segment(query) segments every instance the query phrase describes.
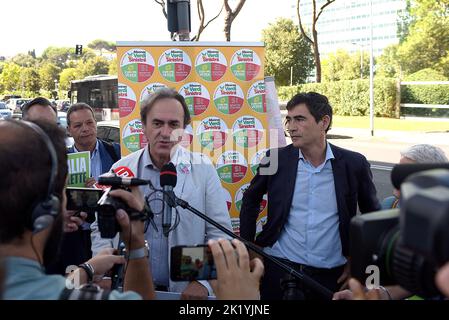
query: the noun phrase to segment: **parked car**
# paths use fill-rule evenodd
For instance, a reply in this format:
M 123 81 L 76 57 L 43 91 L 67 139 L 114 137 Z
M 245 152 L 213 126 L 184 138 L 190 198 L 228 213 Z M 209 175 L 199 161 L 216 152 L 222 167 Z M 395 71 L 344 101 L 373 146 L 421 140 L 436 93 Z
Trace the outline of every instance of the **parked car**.
M 27 102 L 31 100 L 32 99 L 18 98 L 12 98 L 6 101 L 6 103 L 7 107 L 12 111 L 18 113 L 22 112 L 21 111 L 21 107 Z
M 120 143 L 120 129 L 119 120 L 111 120 L 109 121 L 99 121 L 97 124 L 97 137 L 108 142 L 115 142 Z
M 3 119 L 7 119 L 12 117 L 13 112 L 7 107 L 6 103 L 2 102 L 0 102 L 0 118 Z
M 67 147 L 69 147 L 73 145 L 74 144 L 74 140 L 73 137 L 70 136 L 67 130 L 67 113 L 65 112 L 58 111 L 57 117 L 57 121 L 58 125 L 66 131 L 66 137 L 65 142 Z

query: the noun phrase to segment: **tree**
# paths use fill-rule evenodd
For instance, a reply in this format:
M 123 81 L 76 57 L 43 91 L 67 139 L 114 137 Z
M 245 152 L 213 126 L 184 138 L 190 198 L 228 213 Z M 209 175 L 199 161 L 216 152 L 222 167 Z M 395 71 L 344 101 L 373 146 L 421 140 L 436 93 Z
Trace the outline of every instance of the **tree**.
M 92 49 L 101 51 L 102 50 L 106 50 L 112 52 L 116 52 L 116 46 L 114 42 L 112 42 L 100 39 L 96 39 L 89 43 L 87 46 Z
M 349 54 L 346 50 L 338 49 L 335 53 L 331 53 L 326 59 L 322 61 L 322 75 L 324 80 L 327 81 L 353 80 L 361 78 L 361 72 L 362 74 L 362 78 L 368 78 L 369 74 L 369 54 L 364 52 L 361 63 L 361 52 L 357 52 L 353 54 Z M 361 64 L 363 68 L 361 71 Z
M 378 59 L 376 66 L 376 75 L 383 77 L 394 78 L 402 78 L 402 72 L 397 51 L 398 51 L 399 45 L 395 44 L 389 46 L 385 48 L 382 54 Z
M 35 58 L 33 58 L 30 54 L 26 54 L 20 53 L 12 57 L 11 61 L 15 63 L 20 66 L 25 67 L 31 67 L 36 65 L 37 61 Z
M 411 12 L 411 0 L 406 0 L 406 7 L 404 11 L 398 13 L 397 31 L 397 35 L 399 39 L 399 43 L 402 43 L 407 37 L 409 33 L 409 29 L 412 24 L 414 23 L 415 19 L 412 15 Z
M 55 80 L 59 80 L 59 74 L 62 70 L 57 66 L 49 62 L 47 62 L 40 67 L 39 72 L 41 86 L 41 90 L 42 89 L 49 91 L 56 89 L 55 88 Z
M 62 69 L 66 67 L 67 60 L 75 58 L 74 57 L 73 50 L 72 48 L 64 47 L 54 47 L 50 46 L 44 50 L 40 59 L 43 64 L 49 63 L 54 65 Z
M 402 68 L 406 74 L 412 73 L 425 68 L 433 68 L 440 60 L 446 56 L 449 49 L 449 17 L 443 18 L 430 16 L 418 21 L 410 28 L 409 35 L 403 43 L 398 47 L 398 54 Z
M 328 0 L 322 5 L 317 14 L 317 0 L 312 0 L 312 7 L 313 7 L 311 28 L 312 38 L 307 34 L 303 25 L 302 22 L 300 10 L 300 0 L 297 0 L 297 5 L 296 7 L 300 30 L 305 39 L 309 42 L 313 49 L 314 58 L 316 70 L 316 82 L 321 82 L 321 64 L 318 43 L 318 33 L 316 27 L 319 18 L 323 12 L 325 8 L 336 0 Z
M 0 75 L 0 79 L 1 87 L 6 91 L 16 91 L 20 90 L 21 81 L 20 77 L 21 71 L 22 68 L 18 65 L 13 62 L 9 61 L 4 64 L 2 72 Z
M 200 22 L 197 33 L 192 39 L 192 41 L 199 41 L 201 34 L 211 22 L 218 18 L 218 17 L 221 13 L 223 9 L 223 5 L 221 8 L 219 12 L 215 17 L 211 19 L 206 23 L 205 22 L 205 16 L 204 7 L 202 1 L 203 0 L 197 0 L 197 7 L 198 15 Z
M 20 76 L 23 90 L 36 96 L 39 92 L 40 86 L 40 77 L 38 71 L 33 67 L 29 67 L 27 68 L 22 68 Z
M 398 28 L 398 34 L 400 38 L 400 43 L 386 48 L 378 60 L 376 74 L 382 76 L 402 78 L 423 69 L 432 69 L 438 71 L 446 76 L 449 76 L 449 0 L 407 0 L 407 4 L 406 11 L 400 15 L 400 22 Z
M 96 56 L 95 56 L 80 64 L 78 69 L 80 72 L 81 77 L 85 78 L 84 77 L 92 75 L 104 74 L 108 74 L 109 70 L 109 62 L 104 57 Z
M 284 86 L 290 83 L 291 68 L 293 68 L 293 84 L 304 83 L 313 68 L 313 58 L 310 46 L 300 34 L 297 27 L 291 19 L 280 18 L 273 24 L 269 23 L 269 27 L 262 31 L 262 37 L 265 44 L 265 74 L 274 75 L 276 85 Z
M 79 72 L 80 71 L 75 68 L 68 68 L 63 70 L 60 74 L 59 81 L 59 88 L 62 90 L 66 90 L 66 91 L 70 89 L 70 81 L 80 78 Z
M 118 64 L 117 59 L 117 57 L 114 57 L 109 63 L 109 67 L 108 74 L 113 75 L 118 75 L 117 64 Z
M 239 0 L 235 9 L 234 10 L 230 7 L 229 2 L 229 0 L 223 0 L 224 2 L 225 14 L 224 25 L 224 29 L 225 37 L 226 41 L 231 41 L 231 30 L 232 24 L 235 19 L 240 12 L 246 0 Z

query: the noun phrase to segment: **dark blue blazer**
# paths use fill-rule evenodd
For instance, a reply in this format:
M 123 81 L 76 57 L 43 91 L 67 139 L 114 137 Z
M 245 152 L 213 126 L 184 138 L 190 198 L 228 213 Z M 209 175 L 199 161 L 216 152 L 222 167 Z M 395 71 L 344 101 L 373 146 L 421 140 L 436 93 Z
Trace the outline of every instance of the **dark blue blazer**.
M 278 169 L 274 175 L 260 175 L 259 169 L 244 194 L 240 215 L 240 235 L 245 239 L 251 241 L 262 247 L 271 246 L 277 241 L 290 212 L 295 184 L 299 156 L 298 149 L 291 144 L 285 147 L 277 149 L 278 153 Z M 339 229 L 342 246 L 343 255 L 348 256 L 349 252 L 349 229 L 350 219 L 357 213 L 357 202 L 362 213 L 375 211 L 380 209 L 380 205 L 376 195 L 376 190 L 373 182 L 369 163 L 363 155 L 329 144 L 335 158 L 331 160 L 335 186 L 339 220 Z M 258 237 L 254 240 L 256 231 L 256 220 L 259 214 L 259 205 L 265 193 L 268 193 L 268 208 L 267 221 Z M 274 150 L 270 150 L 262 161 L 259 167 L 266 167 L 270 166 L 271 155 Z M 325 194 L 322 201 L 326 201 Z
M 99 151 L 101 162 L 101 167 L 102 165 L 101 172 L 103 173 L 108 172 L 114 163 L 116 162 L 111 156 L 104 145 L 104 141 L 100 139 L 98 139 L 99 145 Z M 120 150 L 120 145 L 117 143 L 112 143 L 113 146 L 116 154 L 120 160 L 121 155 Z M 72 146 L 67 149 L 67 153 L 73 153 L 75 152 L 74 147 L 75 146 Z

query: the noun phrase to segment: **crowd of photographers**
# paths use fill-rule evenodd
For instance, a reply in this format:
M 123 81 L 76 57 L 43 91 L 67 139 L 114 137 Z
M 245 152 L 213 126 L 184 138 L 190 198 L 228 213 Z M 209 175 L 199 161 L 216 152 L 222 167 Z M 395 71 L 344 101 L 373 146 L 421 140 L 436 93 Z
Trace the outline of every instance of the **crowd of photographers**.
M 133 186 L 111 190 L 108 195 L 126 204 L 126 211 L 120 208 L 114 212 L 120 233 L 115 240 L 100 239 L 97 220 L 91 227 L 85 220 L 87 215 L 83 213 L 78 216 L 66 210 L 67 152 L 65 144 L 65 132 L 56 125 L 54 111 L 44 99 L 37 99 L 25 108 L 28 115 L 25 121 L 0 120 L 0 165 L 3 169 L 0 188 L 0 200 L 0 291 L 2 299 L 107 299 L 111 300 L 142 299 L 155 299 L 157 291 L 178 291 L 183 299 L 202 299 L 214 295 L 219 299 L 261 299 L 260 286 L 265 270 L 261 257 L 253 257 L 243 242 L 230 238 L 218 229 L 185 211 L 168 235 L 163 234 L 163 222 L 160 215 L 155 215 L 157 202 L 147 200 L 154 194 L 146 187 Z M 164 89 L 151 96 L 142 106 L 141 115 L 148 146 L 114 163 L 110 161 L 103 166 L 103 157 L 114 158 L 96 137 L 94 114 L 88 105 L 71 112 L 82 111 L 83 119 L 68 120 L 70 126 L 78 126 L 73 153 L 88 145 L 95 174 L 86 187 L 92 187 L 100 174 L 123 165 L 130 167 L 137 177 L 149 180 L 157 187 L 161 187 L 159 175 L 167 162 L 174 162 L 178 169 L 178 182 L 174 190 L 175 194 L 191 202 L 226 229 L 231 229 L 231 224 L 218 176 L 213 166 L 202 158 L 180 148 L 172 137 L 174 130 L 183 130 L 190 121 L 188 109 L 183 98 L 174 90 Z M 332 190 L 327 186 L 329 178 L 337 180 L 335 162 L 345 158 L 352 160 L 352 170 L 347 166 L 349 183 L 359 185 L 356 199 L 345 196 L 346 207 L 351 207 L 348 217 L 355 216 L 354 202 L 367 212 L 380 209 L 368 164 L 363 156 L 328 144 L 325 137 L 332 120 L 332 111 L 325 97 L 314 93 L 294 97 L 290 104 L 288 126 L 293 142 L 290 149 L 299 156 L 293 170 L 282 166 L 279 173 L 273 173 L 285 184 L 285 177 L 298 175 L 299 181 L 304 182 L 304 173 L 296 172 L 297 162 L 304 163 L 312 169 L 319 168 L 325 173 L 324 180 L 314 180 L 309 176 L 311 183 L 327 184 L 320 192 Z M 326 238 L 333 246 L 327 252 L 330 259 L 315 267 L 305 265 L 283 256 L 289 246 L 298 239 L 282 235 L 280 231 L 290 233 L 303 208 L 293 204 L 306 198 L 292 189 L 291 201 L 281 224 L 269 213 L 264 236 L 273 230 L 277 235 L 264 244 L 265 253 L 277 256 L 293 268 L 305 273 L 317 281 L 329 281 L 335 299 L 401 299 L 414 294 L 397 286 L 368 289 L 354 279 L 349 279 L 350 256 L 348 252 L 349 220 L 336 214 L 341 211 L 338 188 L 334 192 L 335 206 L 326 206 L 321 209 L 329 215 L 321 225 L 336 218 L 334 238 Z M 218 279 L 207 281 L 190 281 L 180 285 L 172 283 L 169 278 L 169 248 L 176 245 L 207 243 L 213 255 Z M 426 145 L 409 149 L 402 154 L 401 162 L 447 162 L 445 155 L 437 148 Z M 273 178 L 260 177 L 260 168 L 245 197 L 247 211 L 251 206 L 249 196 L 257 205 L 264 192 L 275 195 L 283 186 L 272 188 Z M 435 277 L 435 282 L 441 293 L 449 298 L 449 263 L 439 267 Z M 114 290 L 111 281 L 104 281 L 122 265 L 123 283 L 120 290 Z M 270 287 L 277 295 L 280 288 L 273 288 L 271 283 L 279 283 L 279 276 L 271 272 L 265 278 L 266 299 L 271 297 Z M 394 198 L 383 202 L 383 208 L 399 207 L 400 195 L 397 189 Z M 312 109 L 314 104 L 303 98 L 323 100 L 328 109 L 318 111 Z M 120 239 L 124 247 L 124 254 L 119 254 L 116 248 Z M 285 194 L 271 202 L 283 206 Z M 254 234 L 250 232 L 242 238 L 254 242 Z M 92 244 L 84 235 L 92 229 Z M 312 144 L 319 140 L 319 148 Z M 314 296 L 304 289 L 306 296 Z M 304 240 L 305 250 L 309 244 Z

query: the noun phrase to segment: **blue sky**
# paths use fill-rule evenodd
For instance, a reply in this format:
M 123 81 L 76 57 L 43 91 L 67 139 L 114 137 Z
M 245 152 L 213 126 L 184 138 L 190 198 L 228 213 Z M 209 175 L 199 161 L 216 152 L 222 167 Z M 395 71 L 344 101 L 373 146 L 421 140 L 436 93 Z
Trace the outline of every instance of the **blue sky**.
M 162 14 L 160 7 L 152 0 L 133 0 L 129 1 L 105 0 L 2 0 L 1 7 L 0 56 L 11 56 L 21 52 L 26 52 L 31 49 L 35 49 L 38 56 L 48 45 L 73 47 L 77 44 L 86 44 L 97 38 L 113 41 L 170 41 L 165 18 Z M 283 16 L 289 18 L 295 17 L 294 0 L 247 0 L 239 15 L 233 23 L 231 36 L 233 41 L 260 41 L 262 29 L 267 27 L 270 22 L 274 22 L 277 17 Z M 201 36 L 201 41 L 224 41 L 223 14 L 218 19 L 211 23 Z M 218 12 L 222 2 L 221 0 L 203 0 L 206 13 L 206 19 L 210 19 Z M 196 0 L 191 0 L 192 22 L 192 34 L 196 33 L 197 25 Z M 230 0 L 231 4 L 235 4 L 237 0 Z

